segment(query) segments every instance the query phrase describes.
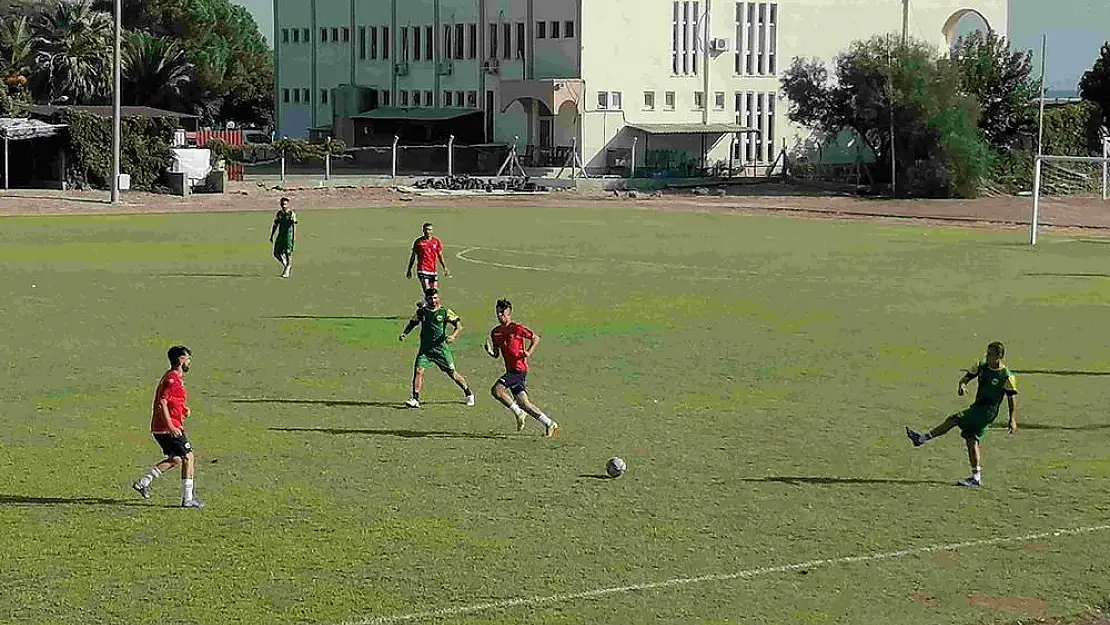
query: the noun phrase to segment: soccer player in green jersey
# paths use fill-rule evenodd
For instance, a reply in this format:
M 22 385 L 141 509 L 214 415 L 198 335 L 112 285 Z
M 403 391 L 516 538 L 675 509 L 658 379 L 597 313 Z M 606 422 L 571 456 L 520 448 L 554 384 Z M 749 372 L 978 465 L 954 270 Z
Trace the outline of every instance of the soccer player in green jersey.
M 297 217 L 295 212 L 289 208 L 290 200 L 286 197 L 282 197 L 280 201 L 280 208 L 275 216 L 269 240 L 274 244 L 273 255 L 283 266 L 282 278 L 289 278 L 295 241 L 295 230 L 297 222 Z
M 950 416 L 942 423 L 927 433 L 919 433 L 906 426 L 906 434 L 916 448 L 958 426 L 966 442 L 972 474 L 969 478 L 957 483 L 962 487 L 978 487 L 982 485 L 981 455 L 980 445 L 987 433 L 989 426 L 996 420 L 1003 398 L 1007 399 L 1009 416 L 1008 429 L 1011 434 L 1017 430 L 1017 394 L 1016 379 L 1002 361 L 1006 350 L 1001 342 L 992 342 L 988 346 L 985 360 L 972 369 L 967 370 L 960 380 L 957 393 L 962 397 L 967 393 L 966 384 L 972 380 L 978 380 L 975 400 L 967 409 Z
M 422 387 L 424 369 L 433 363 L 445 373 L 463 390 L 467 406 L 475 406 L 475 398 L 463 376 L 457 372 L 450 344 L 455 340 L 462 329 L 461 319 L 452 310 L 442 307 L 437 289 L 428 289 L 425 293 L 425 305 L 418 308 L 399 337 L 399 341 L 404 341 L 406 337 L 416 326 L 420 326 L 420 344 L 414 365 L 412 384 L 412 397 L 405 404 L 411 408 L 420 408 L 419 397 Z M 448 334 L 448 325 L 453 330 Z

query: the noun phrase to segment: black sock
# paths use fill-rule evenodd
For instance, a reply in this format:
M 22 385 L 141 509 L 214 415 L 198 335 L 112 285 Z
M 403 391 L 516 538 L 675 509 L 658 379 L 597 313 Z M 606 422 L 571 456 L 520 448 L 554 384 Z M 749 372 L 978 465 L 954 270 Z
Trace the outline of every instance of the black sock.
M 415 400 L 419 401 L 419 392 L 415 391 L 412 394 L 412 398 Z
M 472 392 L 468 387 L 463 389 L 464 390 L 464 394 L 467 398 L 468 397 L 472 396 Z

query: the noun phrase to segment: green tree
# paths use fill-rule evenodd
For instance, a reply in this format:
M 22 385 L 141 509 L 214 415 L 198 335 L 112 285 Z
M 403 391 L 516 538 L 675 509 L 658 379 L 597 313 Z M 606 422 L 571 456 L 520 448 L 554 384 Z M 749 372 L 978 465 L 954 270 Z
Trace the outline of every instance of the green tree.
M 1100 109 L 1101 124 L 1110 128 L 1110 42 L 1106 42 L 1101 47 L 1099 56 L 1091 69 L 1084 73 L 1079 84 L 1080 95 L 1083 99 L 1092 103 Z
M 34 35 L 28 17 L 21 15 L 11 17 L 0 21 L 0 79 L 4 79 L 20 77 L 26 78 L 30 75 L 32 65 L 34 61 Z
M 961 38 L 952 49 L 950 57 L 957 70 L 962 92 L 975 98 L 980 108 L 979 127 L 991 145 L 1000 150 L 1010 149 L 1019 143 L 1022 137 L 1035 134 L 1037 125 L 1037 105 L 1038 85 L 1031 78 L 1032 68 L 1031 51 L 1011 51 L 1007 40 L 993 31 L 985 35 L 977 31 L 968 36 Z
M 68 96 L 73 104 L 102 104 L 107 102 L 110 93 L 113 20 L 109 14 L 94 9 L 91 0 L 68 2 L 59 0 L 55 5 L 36 15 L 33 22 L 38 43 L 35 60 L 39 68 L 32 83 L 37 100 L 50 102 L 63 95 Z
M 127 32 L 122 53 L 123 75 L 121 81 L 121 98 L 125 104 L 147 106 L 172 110 L 182 110 L 184 92 L 193 80 L 194 66 L 187 61 L 185 51 L 176 41 L 160 38 L 144 31 Z

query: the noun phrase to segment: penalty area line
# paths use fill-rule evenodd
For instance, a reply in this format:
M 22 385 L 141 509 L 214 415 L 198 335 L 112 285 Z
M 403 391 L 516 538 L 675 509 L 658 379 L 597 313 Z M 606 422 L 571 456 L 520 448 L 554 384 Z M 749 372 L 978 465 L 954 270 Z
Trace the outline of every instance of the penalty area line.
M 481 247 L 470 247 L 461 251 L 456 254 L 457 259 L 476 264 L 501 268 L 505 268 L 532 271 L 538 271 L 545 272 L 552 270 L 549 268 L 535 267 L 500 263 L 475 259 L 465 256 L 470 252 L 485 249 Z
M 1110 524 L 1078 528 L 1051 530 L 1029 534 L 919 547 L 861 555 L 812 560 L 799 563 L 750 569 L 724 574 L 715 574 L 603 588 L 564 594 L 524 597 L 386 616 L 368 617 L 347 621 L 342 625 L 385 625 L 396 623 L 425 621 L 484 612 L 562 603 L 628 593 L 753 578 L 768 575 L 837 565 L 874 562 L 971 548 L 1036 541 L 1064 536 L 1075 536 L 1110 530 Z

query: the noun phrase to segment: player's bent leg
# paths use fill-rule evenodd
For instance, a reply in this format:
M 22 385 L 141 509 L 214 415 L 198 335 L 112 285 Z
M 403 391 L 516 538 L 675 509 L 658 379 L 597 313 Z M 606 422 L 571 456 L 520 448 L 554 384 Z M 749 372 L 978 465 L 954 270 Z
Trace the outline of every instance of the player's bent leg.
M 414 367 L 412 382 L 412 395 L 410 399 L 405 402 L 405 405 L 411 408 L 420 408 L 419 397 L 422 387 L 424 371 L 424 367 L 417 363 Z
M 190 451 L 185 456 L 182 465 L 182 498 L 181 507 L 198 509 L 204 507 L 203 503 L 194 497 L 195 454 Z
M 490 388 L 491 395 L 514 415 L 517 427 L 517 431 L 523 431 L 525 424 L 525 411 L 516 403 L 510 390 L 500 379 Z
M 464 391 L 464 396 L 467 406 L 472 407 L 475 405 L 475 399 L 474 395 L 469 387 L 465 377 L 460 374 L 457 370 L 451 369 L 449 375 L 459 388 Z
M 516 394 L 516 402 L 545 428 L 544 437 L 549 438 L 555 436 L 559 427 L 557 423 L 545 414 L 536 406 L 530 400 L 526 390 L 519 390 Z

